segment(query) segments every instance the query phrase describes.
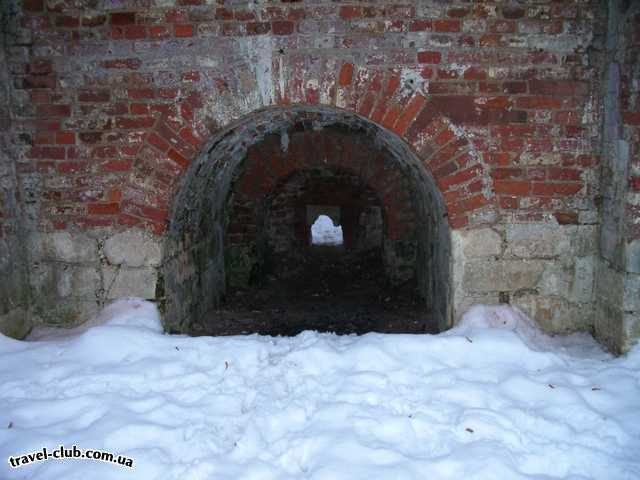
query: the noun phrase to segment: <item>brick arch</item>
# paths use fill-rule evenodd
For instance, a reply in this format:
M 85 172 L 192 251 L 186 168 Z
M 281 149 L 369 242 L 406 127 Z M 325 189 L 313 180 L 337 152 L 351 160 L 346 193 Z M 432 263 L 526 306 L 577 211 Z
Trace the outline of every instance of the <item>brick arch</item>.
M 294 56 L 286 66 L 274 59 L 264 78 L 258 78 L 248 92 L 241 79 L 230 72 L 227 77 L 208 76 L 194 72 L 185 78 L 193 85 L 183 93 L 179 91 L 163 92 L 169 101 L 165 103 L 144 102 L 144 92 L 136 93 L 142 97 L 141 103 L 130 108 L 136 116 L 127 120 L 136 125 L 151 125 L 150 129 L 136 145 L 136 157 L 131 169 L 128 185 L 123 191 L 118 223 L 126 225 L 146 225 L 160 234 L 164 231 L 169 215 L 170 202 L 175 193 L 179 179 L 199 153 L 208 147 L 206 141 L 248 114 L 266 107 L 298 105 L 334 107 L 363 117 L 402 138 L 412 149 L 435 180 L 443 196 L 450 226 L 454 229 L 465 227 L 474 211 L 494 205 L 490 176 L 480 154 L 464 130 L 453 123 L 443 113 L 443 105 L 425 95 L 424 81 L 418 68 L 414 71 L 355 67 L 351 63 L 337 64 L 329 59 L 319 66 L 310 66 L 308 58 Z
M 245 117 L 217 134 L 209 141 L 195 161 L 191 163 L 181 181 L 175 197 L 168 231 L 165 237 L 163 280 L 160 297 L 164 299 L 165 325 L 168 330 L 195 333 L 222 333 L 226 328 L 211 323 L 226 291 L 225 258 L 225 233 L 228 222 L 227 199 L 237 181 L 234 175 L 253 153 L 257 158 L 252 167 L 252 175 L 239 180 L 239 189 L 259 196 L 272 189 L 280 167 L 284 176 L 288 167 L 273 162 L 283 157 L 281 143 L 288 143 L 292 134 L 303 131 L 302 142 L 312 143 L 315 132 L 336 129 L 351 137 L 359 135 L 385 155 L 368 154 L 368 182 L 378 188 L 388 206 L 403 206 L 403 197 L 394 186 L 403 177 L 409 182 L 416 219 L 411 226 L 397 218 L 389 221 L 395 240 L 402 241 L 407 229 L 414 229 L 417 252 L 414 258 L 419 292 L 428 300 L 433 317 L 432 325 L 441 330 L 452 324 L 451 241 L 445 203 L 437 184 L 424 163 L 401 137 L 361 116 L 336 108 L 293 105 L 263 109 Z M 280 148 L 280 153 L 271 151 L 260 160 L 260 148 L 274 149 Z M 290 159 L 294 168 L 300 157 L 293 155 Z M 270 136 L 278 136 L 277 142 L 264 142 Z M 446 135 L 447 128 L 438 131 L 438 135 Z M 341 155 L 340 161 L 351 157 Z

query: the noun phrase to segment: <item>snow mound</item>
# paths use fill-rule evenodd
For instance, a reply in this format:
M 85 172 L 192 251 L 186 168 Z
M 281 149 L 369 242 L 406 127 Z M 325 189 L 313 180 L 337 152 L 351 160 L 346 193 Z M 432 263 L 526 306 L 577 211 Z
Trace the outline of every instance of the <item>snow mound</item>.
M 159 313 L 155 304 L 138 298 L 125 298 L 114 301 L 104 308 L 96 318 L 95 325 L 118 325 L 143 328 L 158 332 L 162 332 L 163 328 L 161 324 Z
M 9 479 L 224 479 L 454 479 L 640 479 L 640 347 L 623 358 L 612 358 L 587 335 L 551 338 L 541 333 L 527 316 L 506 306 L 473 308 L 456 327 L 440 335 L 387 335 L 339 336 L 307 331 L 293 337 L 238 336 L 232 337 L 192 337 L 162 334 L 156 307 L 136 298 L 110 304 L 93 322 L 93 327 L 62 338 L 24 342 L 0 338 L 0 479 Z M 7 457 L 61 445 L 109 451 L 134 458 L 134 470 L 90 460 L 47 461 L 11 470 Z

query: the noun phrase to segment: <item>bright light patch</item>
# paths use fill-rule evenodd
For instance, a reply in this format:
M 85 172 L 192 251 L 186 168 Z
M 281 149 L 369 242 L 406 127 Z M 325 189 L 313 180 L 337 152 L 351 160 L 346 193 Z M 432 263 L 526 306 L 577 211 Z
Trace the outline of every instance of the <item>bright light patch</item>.
M 325 246 L 338 246 L 343 245 L 343 232 L 341 226 L 334 226 L 333 221 L 327 215 L 319 215 L 318 217 L 311 227 L 312 241 L 312 245 Z

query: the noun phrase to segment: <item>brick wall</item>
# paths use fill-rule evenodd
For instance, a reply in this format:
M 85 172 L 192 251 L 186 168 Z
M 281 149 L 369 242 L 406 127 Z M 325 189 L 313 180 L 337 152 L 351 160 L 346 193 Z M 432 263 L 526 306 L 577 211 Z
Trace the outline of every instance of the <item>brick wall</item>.
M 551 331 L 593 328 L 593 267 L 597 253 L 602 56 L 597 53 L 605 35 L 607 14 L 597 1 L 453 2 L 217 2 L 214 6 L 199 0 L 162 1 L 27 0 L 15 20 L 16 34 L 6 51 L 15 105 L 13 135 L 30 141 L 16 154 L 17 175 L 37 177 L 37 229 L 45 239 L 57 234 L 87 235 L 97 241 L 95 264 L 101 286 L 91 302 L 102 301 L 108 280 L 99 261 L 102 238 L 133 227 L 161 240 L 182 178 L 213 136 L 264 107 L 300 104 L 330 106 L 359 114 L 402 138 L 421 160 L 440 188 L 452 234 L 455 310 L 459 315 L 470 303 L 508 301 L 526 309 Z M 635 121 L 631 109 L 626 121 Z
M 237 172 L 228 207 L 229 224 L 226 229 L 225 244 L 228 258 L 239 258 L 235 251 L 245 252 L 239 265 L 226 264 L 227 276 L 231 284 L 246 284 L 252 270 L 258 269 L 258 264 L 273 263 L 268 257 L 283 256 L 282 265 L 302 267 L 299 256 L 304 256 L 310 243 L 309 228 L 306 216 L 306 205 L 333 205 L 341 207 L 345 246 L 352 251 L 358 250 L 358 236 L 362 236 L 359 219 L 368 206 L 379 207 L 384 218 L 384 242 L 387 255 L 387 271 L 393 284 L 415 276 L 416 229 L 417 219 L 414 204 L 413 187 L 400 168 L 388 154 L 376 147 L 366 135 L 334 129 L 324 130 L 293 132 L 282 139 L 280 135 L 272 135 L 248 149 L 246 159 Z M 245 260 L 251 251 L 252 262 Z

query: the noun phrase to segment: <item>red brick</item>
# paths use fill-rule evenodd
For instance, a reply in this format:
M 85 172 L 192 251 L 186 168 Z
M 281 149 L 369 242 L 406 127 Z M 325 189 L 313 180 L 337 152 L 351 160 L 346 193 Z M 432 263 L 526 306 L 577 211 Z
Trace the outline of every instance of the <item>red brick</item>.
M 509 167 L 505 168 L 494 168 L 491 172 L 492 178 L 497 179 L 507 179 L 522 178 L 524 175 L 524 169 L 517 167 Z
M 583 185 L 580 183 L 532 183 L 532 194 L 542 196 L 568 196 L 576 194 L 582 189 Z
M 189 159 L 188 159 L 184 156 L 174 149 L 170 149 L 168 153 L 168 157 L 176 163 L 183 168 L 186 168 L 190 163 Z
M 69 161 L 65 162 L 61 162 L 56 164 L 57 171 L 64 174 L 81 172 L 86 171 L 87 167 L 87 163 L 83 161 Z
M 506 5 L 501 7 L 502 16 L 507 19 L 519 19 L 524 17 L 526 13 L 525 8 L 517 5 Z
M 548 96 L 529 96 L 525 97 L 518 97 L 516 100 L 516 108 L 533 109 L 558 109 L 562 107 L 562 101 L 556 98 Z
M 402 136 L 404 135 L 412 121 L 414 120 L 426 103 L 426 98 L 420 94 L 415 94 L 399 117 L 398 120 L 393 129 L 397 133 Z
M 126 172 L 130 171 L 133 165 L 133 160 L 109 160 L 103 163 L 102 163 L 100 167 L 103 172 L 111 173 L 116 172 Z M 110 200 L 119 200 L 119 198 L 115 199 L 110 197 Z
M 88 144 L 92 144 L 99 143 L 102 139 L 102 133 L 100 132 L 80 132 L 79 134 L 79 138 L 81 142 Z
M 401 106 L 395 104 L 388 108 L 384 116 L 381 121 L 382 126 L 386 128 L 391 129 L 398 119 L 400 114 L 402 110 Z
M 548 180 L 560 180 L 579 181 L 581 177 L 581 171 L 579 170 L 563 167 L 550 167 L 548 170 Z
M 51 74 L 53 71 L 52 64 L 50 60 L 40 59 L 42 60 L 38 60 L 31 62 L 28 66 L 28 72 L 32 75 L 44 75 Z
M 437 64 L 441 62 L 441 53 L 436 51 L 423 51 L 418 53 L 418 62 L 420 63 L 433 64 Z
M 587 82 L 568 80 L 539 80 L 536 79 L 529 81 L 529 86 L 530 92 L 534 94 L 557 95 L 583 95 L 589 92 L 589 86 Z
M 190 71 L 188 72 L 184 72 L 181 76 L 182 81 L 191 81 L 196 82 L 200 80 L 200 72 L 194 71 Z
M 446 144 L 454 138 L 455 138 L 455 132 L 448 128 L 441 132 L 435 137 L 434 142 L 437 145 L 442 146 Z
M 127 25 L 121 28 L 124 29 L 120 32 L 112 33 L 112 38 L 122 38 L 123 35 L 127 39 L 133 40 L 146 38 L 147 34 L 146 26 L 142 25 Z
M 469 13 L 469 9 L 467 8 L 461 7 L 458 7 L 454 8 L 450 8 L 447 12 L 447 16 L 451 17 L 452 18 L 462 18 L 468 15 Z
M 577 213 L 573 212 L 555 212 L 554 216 L 560 225 L 574 225 L 579 223 L 579 217 Z
M 119 203 L 113 202 L 108 203 L 91 203 L 87 205 L 87 210 L 90 215 L 112 215 L 120 213 L 120 207 Z
M 234 18 L 234 11 L 226 8 L 218 8 L 216 9 L 215 18 L 218 20 L 233 20 Z
M 468 225 L 469 221 L 468 216 L 466 215 L 457 215 L 455 216 L 449 216 L 448 218 L 449 224 L 452 229 L 458 229 L 463 228 Z
M 358 18 L 363 16 L 363 11 L 362 7 L 354 6 L 341 6 L 339 13 L 340 17 L 344 19 L 349 19 Z
M 154 39 L 165 38 L 169 37 L 170 35 L 169 29 L 165 26 L 150 26 L 148 31 L 149 35 L 149 37 Z
M 458 20 L 436 20 L 434 23 L 434 31 L 441 33 L 450 33 L 459 32 L 461 27 L 461 22 Z
M 106 23 L 106 15 L 96 14 L 98 15 L 84 15 L 81 20 L 82 26 L 87 27 L 95 27 L 103 25 Z
M 56 77 L 52 75 L 47 75 L 45 76 L 28 76 L 23 78 L 22 84 L 22 88 L 26 89 L 43 88 L 52 89 L 56 88 Z
M 116 117 L 116 127 L 120 129 L 132 129 L 149 128 L 153 126 L 156 120 L 152 117 Z
M 23 0 L 23 9 L 28 12 L 38 12 L 43 11 L 44 7 L 44 0 Z
M 176 24 L 174 27 L 174 32 L 175 36 L 181 38 L 186 37 L 190 37 L 194 36 L 194 26 L 190 24 Z
M 75 133 L 71 132 L 57 132 L 56 135 L 56 144 L 75 144 L 76 142 L 75 137 Z
M 138 88 L 136 89 L 128 89 L 127 94 L 128 98 L 137 100 L 140 99 L 151 99 L 155 98 L 155 93 L 153 89 L 149 88 Z
M 38 116 L 61 117 L 69 117 L 71 114 L 71 109 L 70 105 L 45 104 L 43 105 L 38 105 L 37 110 Z
M 126 25 L 135 24 L 136 16 L 135 12 L 116 12 L 111 14 L 110 23 L 113 25 Z
M 431 31 L 433 27 L 433 22 L 430 20 L 415 20 L 410 23 L 409 27 L 409 31 L 411 32 L 424 31 Z
M 64 160 L 66 157 L 66 152 L 65 147 L 51 146 L 32 147 L 28 153 L 29 158 L 47 159 L 58 160 Z
M 518 196 L 528 196 L 531 190 L 531 186 L 530 182 L 526 181 L 506 180 L 494 180 L 494 189 L 495 193 L 500 194 L 504 194 Z
M 353 64 L 347 63 L 342 65 L 339 75 L 338 82 L 339 86 L 347 86 L 351 84 L 353 75 Z
M 489 32 L 502 34 L 509 33 L 516 33 L 516 22 L 508 20 L 494 20 L 489 26 Z
M 51 101 L 51 94 L 48 92 L 37 90 L 33 90 L 31 91 L 30 92 L 30 98 L 33 103 L 50 103 Z
M 623 112 L 622 114 L 622 118 L 624 123 L 630 125 L 640 125 L 640 112 Z
M 453 204 L 448 205 L 447 209 L 450 215 L 456 216 L 462 213 L 470 212 L 486 205 L 489 203 L 488 199 L 482 195 L 476 195 L 466 199 L 462 200 Z
M 267 22 L 248 22 L 246 25 L 246 31 L 247 35 L 252 35 L 250 36 L 259 35 L 263 35 L 269 33 L 271 28 L 271 24 Z
M 149 113 L 149 104 L 143 103 L 133 103 L 130 105 L 130 109 L 129 113 L 133 115 L 148 115 Z
M 487 76 L 485 69 L 478 67 L 469 67 L 464 71 L 463 78 L 469 80 L 485 80 Z
M 448 190 L 451 186 L 460 185 L 468 182 L 472 180 L 482 174 L 482 167 L 477 165 L 472 167 L 459 171 L 451 175 L 438 179 L 438 183 L 442 191 Z
M 502 83 L 502 93 L 508 93 L 512 94 L 525 93 L 527 90 L 527 86 L 526 82 L 522 81 L 506 81 Z
M 294 23 L 290 21 L 274 21 L 271 26 L 272 32 L 276 35 L 291 35 L 294 31 Z
M 78 94 L 78 102 L 96 103 L 100 103 L 109 102 L 110 98 L 110 92 L 107 90 L 81 90 Z
M 517 197 L 505 196 L 499 196 L 498 201 L 500 208 L 505 209 L 517 209 L 519 206 L 519 202 Z
M 104 146 L 98 146 L 92 150 L 91 155 L 94 158 L 106 158 L 113 157 L 117 155 L 117 148 L 112 145 L 108 145 Z
M 79 27 L 80 23 L 80 19 L 76 16 L 65 15 L 56 17 L 56 26 L 64 28 L 74 28 Z

